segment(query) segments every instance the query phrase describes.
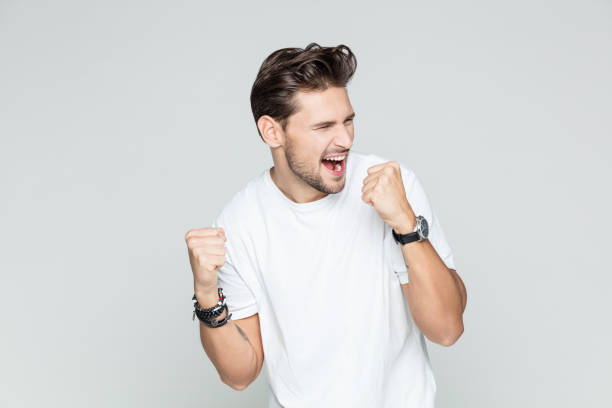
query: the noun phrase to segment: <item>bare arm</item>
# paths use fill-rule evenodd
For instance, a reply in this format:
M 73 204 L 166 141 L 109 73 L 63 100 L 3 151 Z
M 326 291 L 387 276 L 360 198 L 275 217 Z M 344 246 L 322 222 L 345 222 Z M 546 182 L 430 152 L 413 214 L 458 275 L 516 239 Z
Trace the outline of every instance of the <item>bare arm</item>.
M 465 286 L 462 280 L 458 274 L 455 269 L 450 269 L 449 267 L 449 270 L 453 276 L 456 282 L 458 288 L 460 292 L 462 300 L 462 314 L 465 310 L 467 301 L 467 294 Z
M 467 296 L 464 285 L 454 269 L 449 269 L 439 257 L 429 240 L 402 245 L 402 250 L 406 263 L 409 267 L 409 283 L 401 285 L 415 322 L 424 335 L 432 341 L 445 346 L 453 345 L 463 332 L 463 312 L 465 308 Z
M 454 272 L 449 269 L 438 255 L 430 240 L 425 240 L 412 242 L 402 245 L 403 258 L 409 270 L 409 282 L 402 285 L 402 290 L 409 306 L 414 322 L 425 336 L 432 341 L 445 346 L 451 346 L 463 333 L 463 313 L 466 297 L 464 285 L 458 282 Z M 362 200 L 373 207 L 385 223 L 392 227 L 398 234 L 407 234 L 414 231 L 417 219 L 406 194 L 401 166 L 397 161 L 387 161 L 367 168 L 368 175 L 363 179 Z M 425 194 L 417 178 L 414 179 L 416 191 Z
M 221 326 L 215 327 L 209 327 L 199 321 L 201 343 L 223 382 L 233 388 L 239 390 L 246 388 L 258 376 L 263 364 L 263 353 L 258 314 L 242 319 L 230 320 Z M 199 229 L 191 229 L 186 233 L 185 238 L 187 244 L 190 263 L 194 278 L 194 289 L 196 298 L 201 308 L 210 308 L 218 302 L 218 280 L 217 271 L 226 261 L 226 249 L 224 244 L 227 240 L 223 228 L 219 227 L 212 228 L 207 227 Z M 228 313 L 225 309 L 217 319 L 223 319 Z
M 211 328 L 200 322 L 200 337 L 203 348 L 219 374 L 222 381 L 234 389 L 241 390 L 245 388 L 259 376 L 264 360 L 260 331 L 258 313 L 243 319 L 233 320 L 231 319 L 221 327 Z M 217 289 L 216 291 L 200 295 L 195 294 L 202 309 L 212 307 L 218 300 Z M 223 319 L 228 312 L 224 311 L 217 319 Z

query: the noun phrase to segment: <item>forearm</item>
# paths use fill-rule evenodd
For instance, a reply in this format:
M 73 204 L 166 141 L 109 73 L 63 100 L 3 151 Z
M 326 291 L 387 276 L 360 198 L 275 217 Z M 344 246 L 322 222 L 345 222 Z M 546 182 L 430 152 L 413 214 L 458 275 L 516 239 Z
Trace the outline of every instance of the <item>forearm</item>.
M 463 333 L 463 295 L 454 277 L 434 249 L 429 240 L 414 242 L 401 246 L 405 262 L 408 266 L 409 284 L 401 285 L 415 323 L 419 328 L 430 340 L 443 345 L 450 345 Z
M 244 332 L 231 319 L 222 326 L 214 328 L 209 327 L 200 321 L 200 337 L 204 350 L 215 367 L 222 381 L 235 389 L 242 389 L 252 382 L 257 376 L 258 361 L 256 353 Z M 218 302 L 218 293 L 216 289 L 209 292 L 195 295 L 201 308 L 210 308 Z M 223 319 L 227 314 L 226 310 L 216 319 Z

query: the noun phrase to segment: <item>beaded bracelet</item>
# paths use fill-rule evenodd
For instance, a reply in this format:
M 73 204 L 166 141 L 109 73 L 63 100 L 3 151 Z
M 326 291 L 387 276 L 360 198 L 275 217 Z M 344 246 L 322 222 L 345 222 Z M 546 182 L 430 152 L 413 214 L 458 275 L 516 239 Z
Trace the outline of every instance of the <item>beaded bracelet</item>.
M 219 316 L 223 311 L 223 307 L 225 304 L 225 297 L 222 292 L 222 288 L 219 288 L 219 300 L 217 304 L 209 308 L 201 309 L 199 304 L 196 299 L 195 294 L 192 299 L 197 301 L 194 304 L 194 312 L 197 310 L 201 315 L 207 318 L 211 318 Z
M 194 308 L 192 320 L 197 316 L 199 320 L 209 327 L 219 327 L 225 324 L 230 319 L 232 314 L 228 311 L 228 315 L 224 318 L 220 320 L 215 320 L 213 319 L 222 314 L 224 310 L 228 310 L 225 300 L 225 296 L 222 291 L 222 288 L 218 288 L 219 300 L 217 304 L 209 308 L 201 309 L 194 293 L 192 300 L 197 300 L 194 304 Z

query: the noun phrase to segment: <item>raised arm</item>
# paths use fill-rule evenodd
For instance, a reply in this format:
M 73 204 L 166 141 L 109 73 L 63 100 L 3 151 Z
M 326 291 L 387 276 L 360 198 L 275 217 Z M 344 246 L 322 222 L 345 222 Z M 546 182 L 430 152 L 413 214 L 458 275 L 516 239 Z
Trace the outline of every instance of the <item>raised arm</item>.
M 242 390 L 258 377 L 263 364 L 263 353 L 258 314 L 237 321 L 231 320 L 219 327 L 209 327 L 200 321 L 200 339 L 206 353 L 218 372 L 222 382 L 237 390 Z M 191 267 L 194 278 L 194 292 L 200 308 L 210 308 L 218 302 L 218 280 L 217 271 L 225 262 L 226 249 L 223 245 L 227 239 L 221 227 L 189 230 L 185 235 Z M 218 321 L 227 315 L 228 311 L 223 311 L 222 315 L 217 317 Z

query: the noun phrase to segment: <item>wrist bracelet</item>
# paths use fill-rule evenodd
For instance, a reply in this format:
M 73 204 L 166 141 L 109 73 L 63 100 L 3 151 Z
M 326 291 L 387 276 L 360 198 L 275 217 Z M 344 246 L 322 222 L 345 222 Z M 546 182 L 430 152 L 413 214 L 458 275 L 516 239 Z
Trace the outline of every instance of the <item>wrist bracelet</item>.
M 206 326 L 214 328 L 224 325 L 230 319 L 232 314 L 229 311 L 225 299 L 226 298 L 222 291 L 222 288 L 218 288 L 219 300 L 217 304 L 209 308 L 201 309 L 194 293 L 192 300 L 195 300 L 192 321 L 197 316 L 199 320 L 203 322 Z M 220 320 L 215 320 L 216 317 L 222 314 L 225 309 L 229 312 L 226 317 Z
M 209 318 L 213 318 L 218 316 L 222 313 L 225 302 L 225 297 L 222 292 L 222 288 L 218 289 L 219 296 L 219 300 L 217 304 L 209 308 L 201 309 L 195 295 L 193 296 L 192 300 L 195 300 L 194 307 L 194 311 L 198 311 L 203 317 Z
M 200 317 L 200 316 L 196 311 L 196 314 L 202 323 L 203 323 L 208 327 L 214 328 L 222 326 L 227 323 L 230 319 L 232 315 L 229 311 L 227 316 L 220 320 L 208 320 Z M 225 305 L 223 309 L 227 309 L 227 305 Z

